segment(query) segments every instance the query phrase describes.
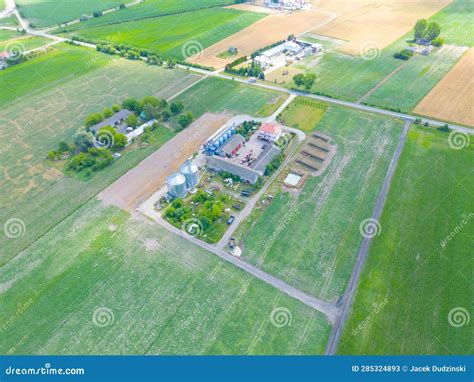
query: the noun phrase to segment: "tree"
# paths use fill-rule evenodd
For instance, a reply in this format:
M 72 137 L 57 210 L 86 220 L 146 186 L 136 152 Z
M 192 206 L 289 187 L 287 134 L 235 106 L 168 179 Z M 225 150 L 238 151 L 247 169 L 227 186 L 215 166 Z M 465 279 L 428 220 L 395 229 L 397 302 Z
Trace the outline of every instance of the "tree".
M 441 27 L 438 23 L 434 22 L 430 22 L 427 27 L 426 30 L 425 34 L 425 38 L 431 41 L 439 37 L 441 31 Z
M 183 103 L 178 101 L 179 102 L 175 102 L 171 103 L 170 108 L 172 114 L 175 115 L 179 114 L 180 113 L 184 110 L 184 106 Z
M 414 35 L 415 39 L 424 39 L 426 36 L 426 31 L 428 24 L 426 19 L 419 19 L 416 23 L 414 29 Z
M 121 109 L 120 105 L 114 104 L 112 107 L 113 112 L 115 112 L 115 113 L 121 110 Z
M 85 118 L 84 124 L 86 127 L 90 127 L 99 123 L 104 119 L 102 114 L 100 113 L 92 113 Z
M 303 80 L 304 86 L 306 90 L 310 90 L 314 84 L 316 77 L 317 76 L 313 73 L 310 73 L 306 75 Z
M 159 101 L 156 97 L 152 96 L 146 96 L 141 99 L 140 103 L 139 103 L 142 108 L 144 108 L 144 106 L 148 104 L 153 106 L 156 107 L 159 105 Z
M 179 115 L 178 119 L 178 123 L 184 128 L 188 126 L 192 121 L 193 120 L 193 116 L 192 113 L 189 112 L 184 114 Z
M 148 120 L 155 119 L 159 117 L 159 113 L 158 108 L 153 106 L 150 104 L 145 104 L 143 108 L 143 112 L 145 115 L 146 120 Z
M 169 120 L 171 116 L 171 113 L 167 110 L 163 110 L 162 114 L 161 112 L 161 117 L 164 122 L 165 120 L 165 122 Z
M 114 137 L 114 146 L 118 148 L 122 148 L 125 147 L 128 142 L 127 136 L 121 133 L 116 133 Z
M 139 122 L 137 116 L 135 114 L 131 114 L 126 118 L 126 122 L 127 126 L 129 126 L 135 128 L 138 126 Z
M 94 138 L 92 134 L 93 133 L 87 132 L 84 128 L 80 128 L 76 133 L 74 136 L 74 142 L 76 146 L 80 151 L 85 152 L 91 147 L 93 147 Z
M 444 44 L 445 40 L 443 38 L 439 37 L 436 38 L 432 40 L 432 45 L 436 47 L 440 47 Z
M 138 114 L 142 111 L 141 110 L 139 103 L 136 99 L 132 98 L 126 98 L 122 103 L 122 108 L 132 111 Z
M 293 78 L 294 83 L 295 81 L 296 86 L 300 87 L 300 86 L 304 84 L 304 75 L 300 73 L 301 74 L 296 74 Z
M 104 118 L 108 118 L 112 116 L 114 113 L 111 108 L 106 108 L 103 112 L 103 116 Z
M 69 145 L 64 141 L 60 141 L 58 144 L 58 151 L 61 153 L 69 151 Z
M 100 11 L 94 11 L 93 13 L 93 17 L 98 17 L 102 16 L 102 12 Z

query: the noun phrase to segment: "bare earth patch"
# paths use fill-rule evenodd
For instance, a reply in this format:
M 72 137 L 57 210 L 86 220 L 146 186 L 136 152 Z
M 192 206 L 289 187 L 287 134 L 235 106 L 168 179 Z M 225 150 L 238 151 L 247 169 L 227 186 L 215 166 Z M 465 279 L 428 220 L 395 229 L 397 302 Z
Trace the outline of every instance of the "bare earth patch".
M 416 113 L 448 121 L 474 126 L 474 48 L 471 48 L 463 57 L 448 73 L 426 96 L 417 106 L 414 111 Z
M 231 47 L 237 48 L 239 53 L 238 56 L 249 55 L 255 51 L 278 41 L 286 39 L 288 35 L 293 34 L 297 35 L 318 27 L 331 21 L 334 17 L 332 14 L 315 10 L 305 10 L 307 11 L 287 12 L 280 11 L 272 13 L 248 27 L 232 35 L 209 47 L 202 52 L 189 58 L 187 61 L 191 63 L 195 63 L 216 68 L 222 68 L 227 64 L 235 60 L 237 57 L 222 58 L 217 56 Z
M 153 194 L 158 189 L 165 184 L 166 177 L 178 170 L 180 165 L 189 157 L 198 150 L 204 141 L 221 127 L 231 118 L 230 114 L 223 113 L 219 114 L 206 113 L 189 126 L 163 145 L 163 146 L 117 180 L 99 194 L 98 198 L 107 204 L 111 204 L 130 212 Z
M 314 9 L 324 10 L 336 12 L 338 16 L 334 21 L 318 29 L 318 34 L 349 41 L 339 49 L 346 53 L 355 55 L 367 48 L 373 46 L 382 49 L 411 30 L 418 19 L 430 17 L 452 2 L 452 0 L 419 0 L 415 1 L 399 0 L 360 0 L 356 1 L 342 0 L 311 0 Z

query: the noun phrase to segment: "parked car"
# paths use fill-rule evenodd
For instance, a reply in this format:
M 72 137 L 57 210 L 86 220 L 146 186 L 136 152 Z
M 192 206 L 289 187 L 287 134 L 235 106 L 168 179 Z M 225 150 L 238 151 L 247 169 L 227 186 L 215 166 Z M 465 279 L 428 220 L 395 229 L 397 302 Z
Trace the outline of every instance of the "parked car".
M 232 214 L 227 221 L 227 224 L 230 225 L 234 222 L 235 218 L 234 214 L 233 216 Z
M 121 154 L 119 153 L 113 153 L 112 155 L 114 159 L 119 159 L 121 156 Z

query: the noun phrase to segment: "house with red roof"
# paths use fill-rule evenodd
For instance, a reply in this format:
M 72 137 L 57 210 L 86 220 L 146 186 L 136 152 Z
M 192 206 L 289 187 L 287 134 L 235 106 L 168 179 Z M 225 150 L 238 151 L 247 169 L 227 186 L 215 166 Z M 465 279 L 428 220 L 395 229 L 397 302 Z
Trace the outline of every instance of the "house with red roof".
M 274 142 L 281 136 L 282 132 L 282 128 L 280 125 L 271 123 L 263 123 L 259 129 L 258 130 L 258 135 L 259 139 L 265 140 L 270 142 Z

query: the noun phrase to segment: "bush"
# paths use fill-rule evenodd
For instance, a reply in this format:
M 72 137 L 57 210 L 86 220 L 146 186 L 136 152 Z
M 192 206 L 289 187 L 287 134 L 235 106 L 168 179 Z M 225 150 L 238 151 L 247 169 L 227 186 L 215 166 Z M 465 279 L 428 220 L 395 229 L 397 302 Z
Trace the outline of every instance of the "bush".
M 193 121 L 193 117 L 192 113 L 189 112 L 184 114 L 179 115 L 178 120 L 178 122 L 181 126 L 183 128 L 187 127 Z
M 439 37 L 432 40 L 432 45 L 436 47 L 441 47 L 445 42 L 445 40 L 443 38 Z
M 403 49 L 403 50 L 394 54 L 394 58 L 404 60 L 409 60 L 413 55 L 413 51 L 405 49 Z
M 93 17 L 98 17 L 102 16 L 102 12 L 100 11 L 94 11 L 93 13 Z

